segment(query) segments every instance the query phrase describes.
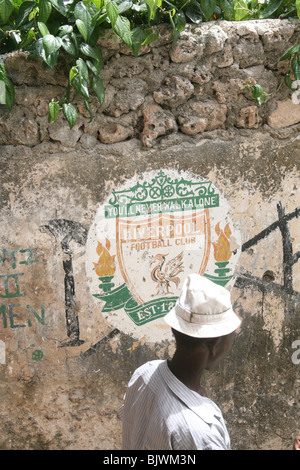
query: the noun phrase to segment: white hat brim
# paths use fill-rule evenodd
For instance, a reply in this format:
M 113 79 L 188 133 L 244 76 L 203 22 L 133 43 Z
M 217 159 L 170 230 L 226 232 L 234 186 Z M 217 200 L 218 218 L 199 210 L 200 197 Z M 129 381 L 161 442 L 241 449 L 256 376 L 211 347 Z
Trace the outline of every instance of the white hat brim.
M 169 313 L 165 315 L 164 319 L 167 324 L 178 331 L 189 336 L 200 338 L 210 338 L 224 336 L 233 332 L 242 324 L 240 319 L 231 308 L 222 313 L 214 315 L 202 315 L 204 314 L 197 315 L 198 319 L 197 323 L 188 322 L 176 314 L 176 305 Z

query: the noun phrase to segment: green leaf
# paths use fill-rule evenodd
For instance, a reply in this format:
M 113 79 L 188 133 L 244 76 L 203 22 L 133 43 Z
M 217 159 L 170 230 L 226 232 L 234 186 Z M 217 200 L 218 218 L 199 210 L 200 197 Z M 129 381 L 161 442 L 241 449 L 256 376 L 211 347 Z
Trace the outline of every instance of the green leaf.
M 298 17 L 299 19 L 300 17 L 300 0 L 296 0 L 295 4 Z
M 252 97 L 255 99 L 262 95 L 263 94 L 263 90 L 261 86 L 259 85 L 254 85 L 252 89 Z
M 5 69 L 4 65 L 1 61 L 0 64 L 0 77 L 1 89 L 0 93 L 1 99 L 0 103 L 5 105 L 9 110 L 11 110 L 13 105 L 15 96 L 15 92 L 14 87 L 11 81 L 7 78 Z
M 283 1 L 284 0 L 271 0 L 271 1 L 267 6 L 267 7 L 260 11 L 259 16 L 260 19 L 265 19 L 271 17 L 281 5 Z
M 202 22 L 203 20 L 204 15 L 202 10 L 200 6 L 196 0 L 195 0 L 191 2 L 190 2 L 184 10 L 185 15 L 187 16 L 192 23 L 198 24 Z
M 35 7 L 30 14 L 28 18 L 30 22 L 31 21 L 38 15 L 38 7 Z
M 89 113 L 90 117 L 90 121 L 92 121 L 93 117 L 93 114 L 89 104 L 87 100 L 84 100 L 84 104 Z
M 76 4 L 74 11 L 74 16 L 76 20 L 76 24 L 85 41 L 88 41 L 93 31 L 94 27 L 92 24 L 92 17 L 88 8 L 83 2 L 80 2 Z
M 81 75 L 79 72 L 73 79 L 71 83 L 74 88 L 78 94 L 82 95 L 84 98 L 89 99 L 89 96 L 88 85 L 86 81 Z
M 6 90 L 5 103 L 6 107 L 11 111 L 12 108 L 14 103 L 15 96 L 15 92 L 14 87 L 11 81 L 7 78 L 6 77 L 5 86 Z
M 184 30 L 186 23 L 186 19 L 185 15 L 182 11 L 178 11 L 175 15 L 174 20 L 175 18 L 175 22 L 176 28 L 179 32 Z
M 291 62 L 291 65 L 293 72 L 295 80 L 300 80 L 300 60 L 298 58 L 294 57 Z
M 245 20 L 249 17 L 249 13 L 248 2 L 245 0 L 234 0 L 234 20 L 238 21 Z
M 73 27 L 70 25 L 63 25 L 59 27 L 59 36 L 62 37 L 68 34 L 71 34 L 73 30 Z
M 180 34 L 176 27 L 176 26 L 172 17 L 172 13 L 173 12 L 169 11 L 169 17 L 172 28 L 173 34 L 173 39 L 172 44 L 175 44 L 178 39 L 180 36 Z
M 146 38 L 142 43 L 142 45 L 150 44 L 151 43 L 157 40 L 159 36 L 159 31 L 157 30 L 154 32 L 149 34 Z
M 77 56 L 78 54 L 78 48 L 79 50 L 78 44 L 77 37 L 75 33 L 74 32 L 73 30 L 70 35 L 70 37 L 76 49 Z
M 74 78 L 79 72 L 77 67 L 75 66 L 71 67 L 71 68 L 69 72 L 69 81 L 71 84 Z
M 21 44 L 21 34 L 18 32 L 12 31 L 10 34 L 10 36 L 14 42 L 17 49 L 18 49 L 20 44 Z
M 20 6 L 19 11 L 16 20 L 16 27 L 19 28 L 25 23 L 29 21 L 29 16 L 34 8 L 36 4 L 32 1 L 26 1 Z
M 44 61 L 46 61 L 46 55 L 43 43 L 43 38 L 41 38 L 37 40 L 34 45 L 34 51 L 30 54 L 30 58 L 40 58 Z
M 75 19 L 80 19 L 85 25 L 88 30 L 88 27 L 91 23 L 91 16 L 86 6 L 83 2 L 80 2 L 76 4 L 74 11 L 74 15 Z
M 34 52 L 30 54 L 30 58 L 35 58 L 39 57 L 40 58 L 51 68 L 53 68 L 56 63 L 59 56 L 59 50 L 53 52 L 49 54 L 47 53 L 45 48 L 44 45 L 44 41 L 47 36 L 41 38 L 35 42 L 35 48 Z
M 76 65 L 79 71 L 79 72 L 84 79 L 88 84 L 89 81 L 89 73 L 88 68 L 85 62 L 82 58 L 80 58 L 76 61 Z
M 146 5 L 147 3 L 148 15 L 148 20 L 150 21 L 154 19 L 157 10 L 162 4 L 162 0 L 145 0 Z
M 258 105 L 261 106 L 266 100 L 268 95 L 264 93 L 265 94 L 263 94 L 256 99 Z
M 205 16 L 206 20 L 209 20 L 211 17 L 213 15 L 216 4 L 216 0 L 200 0 L 200 4 Z
M 85 41 L 89 40 L 88 39 L 88 33 L 87 28 L 85 24 L 82 20 L 78 19 L 76 21 L 76 25 L 80 33 Z
M 52 10 L 52 6 L 50 2 L 47 0 L 39 0 L 39 21 L 45 23 L 46 23 L 50 15 Z
M 100 25 L 102 23 L 107 20 L 107 13 L 105 12 L 103 13 L 102 9 L 98 11 L 92 18 L 91 24 L 94 25 Z
M 139 50 L 142 45 L 146 40 L 147 37 L 149 37 L 149 35 L 148 31 L 141 28 L 141 27 L 137 27 L 132 30 L 132 49 L 135 56 L 136 57 L 137 57 Z
M 80 51 L 85 55 L 99 62 L 99 65 L 100 63 L 102 68 L 103 66 L 103 59 L 101 50 L 97 47 L 93 47 L 88 44 L 84 43 L 81 43 L 79 47 Z
M 52 5 L 62 16 L 67 17 L 70 15 L 70 9 L 73 3 L 61 0 L 49 0 Z
M 137 4 L 133 3 L 131 7 L 132 12 L 145 13 L 148 11 L 148 7 L 147 7 L 146 3 Z M 120 12 L 120 8 L 119 6 L 119 10 Z
M 50 34 L 50 33 L 46 25 L 42 22 L 38 22 L 38 28 L 40 32 L 43 37 Z
M 56 64 L 58 59 L 59 53 L 59 51 L 56 51 L 51 54 L 47 56 L 46 55 L 45 63 L 52 69 Z
M 101 106 L 103 104 L 105 96 L 105 91 L 102 80 L 98 77 L 94 75 L 93 74 L 92 80 L 91 87 L 94 92 L 96 95 Z
M 0 80 L 5 81 L 6 77 L 6 73 L 5 68 L 3 62 L 0 62 Z
M 59 56 L 59 51 L 54 51 L 53 53 L 47 54 L 46 50 L 44 46 L 44 39 L 48 37 L 46 36 L 44 37 L 39 39 L 35 42 L 34 46 L 34 50 L 30 53 L 29 57 L 34 59 L 36 58 L 40 58 L 51 68 L 53 68 L 56 63 Z
M 159 35 L 159 31 L 157 30 L 151 33 L 148 29 L 144 29 L 139 26 L 138 26 L 131 31 L 132 47 L 133 52 L 135 56 L 137 56 L 139 51 L 140 47 L 145 45 L 146 44 L 150 44 L 155 41 L 158 37 Z
M 61 38 L 62 42 L 62 46 L 63 48 L 70 56 L 75 57 L 77 56 L 77 50 L 75 45 L 68 35 L 66 35 Z
M 58 51 L 62 44 L 61 38 L 57 37 L 52 36 L 54 35 L 48 34 L 42 38 L 45 51 L 46 55 L 48 56 Z
M 70 103 L 64 103 L 62 107 L 63 113 L 68 122 L 70 129 L 72 129 L 76 123 L 77 119 L 77 112 L 75 107 Z
M 118 16 L 115 25 L 113 29 L 118 36 L 124 41 L 129 48 L 133 47 L 132 46 L 132 38 L 130 28 L 130 22 L 127 18 L 122 16 Z
M 103 5 L 104 1 L 102 0 L 93 0 L 93 2 L 95 5 L 98 11 Z
M 285 53 L 284 53 L 280 59 L 280 61 L 283 61 L 289 58 L 294 54 L 298 52 L 299 52 L 300 48 L 300 44 L 297 44 L 287 49 Z
M 6 101 L 6 89 L 5 82 L 2 80 L 0 80 L 0 104 L 5 105 Z
M 30 30 L 22 41 L 19 46 L 19 49 L 27 50 L 26 49 L 36 38 L 35 32 L 32 30 Z
M 131 9 L 133 5 L 134 4 L 130 1 L 125 0 L 124 2 L 118 3 L 119 14 L 121 14 Z
M 260 106 L 264 103 L 269 95 L 267 94 L 269 93 L 264 92 L 263 88 L 259 85 L 254 85 L 252 88 L 252 98 L 256 100 L 257 104 Z
M 219 4 L 225 20 L 230 21 L 234 20 L 234 6 L 232 2 L 228 0 L 220 0 Z
M 117 4 L 113 1 L 108 1 L 107 5 L 106 3 L 106 8 L 107 14 L 113 28 L 114 28 L 116 21 L 119 15 L 119 9 Z
M 289 72 L 285 74 L 284 81 L 287 87 L 293 90 L 293 81 L 290 76 L 290 73 Z
M 8 20 L 14 8 L 14 5 L 13 0 L 0 0 L 0 18 L 1 18 L 3 23 L 6 23 Z
M 59 102 L 55 102 L 52 100 L 49 104 L 49 111 L 48 120 L 49 124 L 51 122 L 53 123 L 57 118 L 59 114 L 60 110 L 60 106 Z
M 91 71 L 94 75 L 99 75 L 99 74 L 102 69 L 102 67 L 100 66 L 98 61 L 94 61 L 86 60 L 86 64 L 87 66 Z

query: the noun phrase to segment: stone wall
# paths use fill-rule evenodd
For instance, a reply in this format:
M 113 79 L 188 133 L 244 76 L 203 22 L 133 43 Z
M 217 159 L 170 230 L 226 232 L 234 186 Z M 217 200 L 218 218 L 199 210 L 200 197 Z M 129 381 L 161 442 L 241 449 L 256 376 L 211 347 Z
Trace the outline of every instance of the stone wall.
M 143 50 L 135 59 L 122 44 L 108 35 L 100 40 L 106 66 L 101 74 L 107 94 L 101 109 L 95 99 L 91 102 L 94 118 L 91 122 L 80 99 L 76 102 L 79 120 L 71 131 L 64 119 L 48 124 L 48 101 L 63 97 L 67 78 L 62 62 L 52 72 L 20 53 L 4 56 L 7 73 L 16 87 L 16 103 L 10 114 L 0 106 L 1 203 L 0 292 L 0 364 L 1 428 L 0 449 L 121 449 L 121 425 L 116 413 L 133 369 L 147 360 L 168 358 L 174 350 L 174 342 L 162 318 L 178 294 L 184 274 L 196 270 L 231 289 L 233 304 L 243 321 L 230 354 L 215 373 L 204 376 L 208 393 L 222 408 L 230 432 L 233 449 L 290 449 L 293 434 L 300 426 L 299 406 L 300 336 L 299 294 L 300 286 L 299 189 L 300 107 L 284 85 L 259 108 L 244 87 L 258 82 L 269 94 L 278 88 L 287 64 L 278 60 L 284 51 L 295 42 L 300 29 L 299 22 L 269 20 L 236 23 L 216 22 L 187 27 L 174 47 L 169 29 L 162 27 L 160 39 Z M 183 257 L 184 269 L 177 284 L 155 285 L 151 272 L 159 256 Z M 103 259 L 111 277 L 104 289 Z M 142 236 L 143 223 L 151 226 L 152 236 Z M 218 256 L 220 243 L 227 248 L 227 259 Z M 120 196 L 127 200 L 122 206 Z

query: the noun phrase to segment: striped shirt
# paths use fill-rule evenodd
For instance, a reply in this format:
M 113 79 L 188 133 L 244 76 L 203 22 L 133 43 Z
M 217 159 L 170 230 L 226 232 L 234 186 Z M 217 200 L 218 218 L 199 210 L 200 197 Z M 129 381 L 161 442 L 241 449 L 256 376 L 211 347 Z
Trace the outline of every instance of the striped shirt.
M 129 381 L 123 404 L 118 413 L 123 425 L 122 450 L 230 450 L 230 440 L 221 411 L 213 401 L 191 390 L 175 377 L 168 367 L 167 361 L 161 360 L 155 360 L 147 363 L 137 369 Z

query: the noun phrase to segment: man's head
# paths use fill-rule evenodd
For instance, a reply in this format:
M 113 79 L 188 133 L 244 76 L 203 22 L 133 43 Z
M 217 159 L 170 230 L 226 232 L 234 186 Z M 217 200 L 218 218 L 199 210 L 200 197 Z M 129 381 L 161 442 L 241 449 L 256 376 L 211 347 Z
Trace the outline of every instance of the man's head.
M 177 351 L 185 357 L 192 361 L 201 356 L 204 364 L 205 361 L 205 369 L 212 370 L 216 368 L 229 352 L 231 348 L 235 333 L 235 331 L 223 336 L 211 338 L 198 338 L 186 335 L 172 328 L 172 332 L 175 338 Z
M 181 293 L 174 308 L 164 317 L 167 324 L 177 331 L 193 338 L 216 338 L 229 335 L 235 331 L 239 326 L 241 321 L 233 311 L 229 291 L 223 287 L 211 281 L 205 277 L 195 273 L 190 275 L 185 279 Z

